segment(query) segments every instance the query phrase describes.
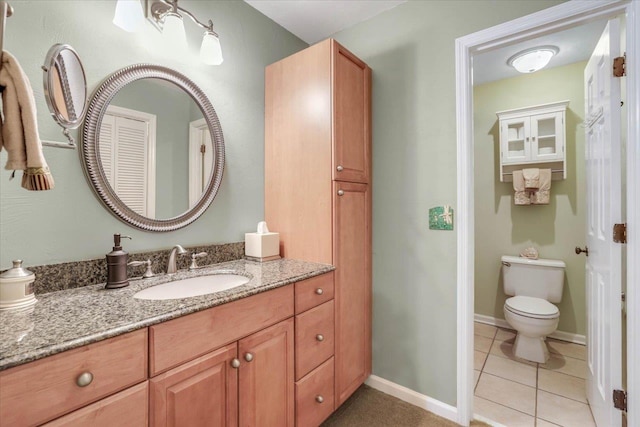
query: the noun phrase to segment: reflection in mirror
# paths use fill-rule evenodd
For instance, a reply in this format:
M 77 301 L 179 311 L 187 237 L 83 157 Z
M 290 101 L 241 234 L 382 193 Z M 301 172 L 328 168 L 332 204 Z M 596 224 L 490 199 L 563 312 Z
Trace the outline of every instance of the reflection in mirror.
M 86 80 L 84 70 L 79 57 L 71 46 L 63 44 L 56 44 L 49 50 L 43 67 L 45 96 L 51 114 L 58 124 L 66 129 L 73 129 L 79 126 L 84 115 L 87 99 Z
M 186 212 L 199 201 L 209 182 L 215 159 L 210 133 L 202 112 L 194 100 L 176 84 L 161 79 L 147 78 L 128 83 L 117 92 L 106 109 L 99 129 L 98 148 L 102 169 L 107 181 L 120 200 L 136 213 L 151 219 L 167 219 L 176 217 Z
M 161 232 L 173 231 L 188 225 L 201 216 L 212 203 L 221 185 L 224 168 L 224 140 L 221 125 L 211 102 L 200 88 L 185 75 L 166 67 L 148 64 L 135 64 L 122 69 L 109 76 L 96 90 L 91 99 L 82 131 L 82 154 L 84 171 L 96 194 L 114 215 L 128 224 L 143 230 Z

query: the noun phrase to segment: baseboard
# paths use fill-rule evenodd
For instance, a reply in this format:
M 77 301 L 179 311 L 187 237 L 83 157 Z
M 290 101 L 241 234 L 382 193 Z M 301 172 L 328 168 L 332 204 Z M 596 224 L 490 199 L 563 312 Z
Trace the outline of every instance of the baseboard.
M 560 331 L 556 331 L 548 337 L 555 339 L 570 342 L 583 345 L 586 345 L 586 337 L 583 335 Z M 475 314 L 473 319 L 477 322 L 495 326 L 509 329 L 513 329 L 504 319 L 500 319 L 490 316 Z
M 372 374 L 365 382 L 369 386 L 384 393 L 388 394 L 408 403 L 426 410 L 454 422 L 457 422 L 457 408 L 435 399 L 417 392 L 405 387 Z

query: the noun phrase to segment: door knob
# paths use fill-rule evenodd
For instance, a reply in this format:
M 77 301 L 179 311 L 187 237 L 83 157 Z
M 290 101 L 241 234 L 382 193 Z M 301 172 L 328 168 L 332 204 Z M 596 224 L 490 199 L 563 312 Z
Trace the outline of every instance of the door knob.
M 323 403 L 324 401 L 324 400 L 323 396 L 319 395 L 317 395 L 315 399 L 317 403 Z
M 321 334 L 317 334 L 316 336 L 316 340 L 320 342 L 324 341 L 324 336 Z
M 340 196 L 343 196 L 344 195 L 344 191 L 342 190 L 338 190 L 337 194 Z
M 579 255 L 579 253 L 580 255 L 583 251 L 587 257 L 589 255 L 589 251 L 587 246 L 586 245 L 584 249 L 579 248 L 581 247 L 576 247 L 575 249 L 575 253 Z
M 338 173 L 339 172 L 343 171 L 343 166 L 339 165 L 338 165 L 336 169 L 337 169 Z
M 231 366 L 236 369 L 240 367 L 240 360 L 236 358 L 234 358 L 231 362 Z
M 251 362 L 252 361 L 254 357 L 252 353 L 246 353 L 244 357 L 247 362 Z
M 323 289 L 321 288 L 317 288 L 315 291 L 316 294 L 318 295 L 322 295 L 323 293 Z

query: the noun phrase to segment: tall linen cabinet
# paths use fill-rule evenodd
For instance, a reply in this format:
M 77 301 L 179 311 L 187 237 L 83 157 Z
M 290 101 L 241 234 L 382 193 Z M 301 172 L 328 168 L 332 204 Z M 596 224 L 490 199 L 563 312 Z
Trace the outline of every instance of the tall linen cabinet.
M 280 233 L 281 255 L 286 257 L 335 265 L 335 409 L 358 388 L 371 373 L 371 68 L 334 40 L 328 39 L 267 67 L 265 79 L 265 218 L 271 229 Z

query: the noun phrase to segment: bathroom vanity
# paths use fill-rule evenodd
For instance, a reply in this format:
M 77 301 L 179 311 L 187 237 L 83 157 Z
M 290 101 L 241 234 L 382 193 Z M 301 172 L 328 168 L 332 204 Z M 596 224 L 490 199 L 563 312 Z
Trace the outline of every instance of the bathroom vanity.
M 113 291 L 104 290 L 100 285 L 42 295 L 34 311 L 10 319 L 8 313 L 2 313 L 2 322 L 12 322 L 11 329 L 19 331 L 13 340 L 3 341 L 0 377 L 0 420 L 6 425 L 94 426 L 130 425 L 134 426 L 197 425 L 254 425 L 270 426 L 317 425 L 334 410 L 334 320 L 333 315 L 334 275 L 332 266 L 284 259 L 263 264 L 240 260 L 213 266 L 194 273 L 181 272 L 172 278 L 164 276 L 132 282 L 130 287 Z M 150 301 L 134 299 L 133 295 L 142 289 L 184 276 L 206 275 L 229 270 L 251 277 L 249 283 L 228 291 L 180 300 Z

